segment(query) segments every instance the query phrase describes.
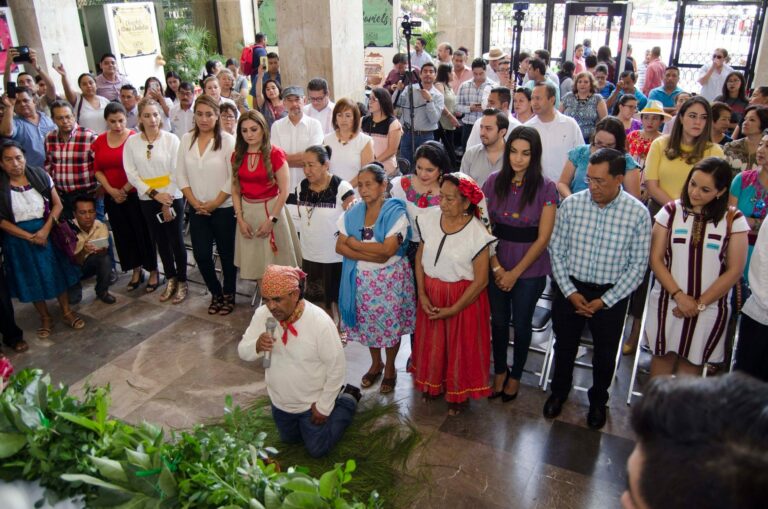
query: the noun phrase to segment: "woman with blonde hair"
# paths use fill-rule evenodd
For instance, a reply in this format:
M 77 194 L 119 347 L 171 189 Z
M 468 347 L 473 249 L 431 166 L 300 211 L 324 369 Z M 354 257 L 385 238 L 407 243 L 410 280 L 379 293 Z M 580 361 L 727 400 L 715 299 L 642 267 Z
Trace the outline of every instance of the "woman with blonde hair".
M 189 221 L 193 255 L 201 274 L 212 297 L 207 313 L 228 315 L 235 309 L 236 271 L 234 264 L 234 250 L 236 223 L 231 199 L 232 185 L 232 171 L 231 164 L 236 138 L 222 130 L 219 106 L 212 97 L 201 94 L 194 103 L 194 129 L 181 137 L 176 171 L 178 184 L 191 208 Z M 213 253 L 214 242 L 220 259 L 224 281 L 223 288 L 216 274 Z
M 268 265 L 272 264 L 292 266 L 302 266 L 301 249 L 294 225 L 284 206 L 290 190 L 290 175 L 285 151 L 270 144 L 270 133 L 267 121 L 262 114 L 254 110 L 249 110 L 239 118 L 234 153 L 232 157 L 232 197 L 238 228 L 235 241 L 235 265 L 240 268 L 240 278 L 260 281 Z
M 233 88 L 236 80 L 234 74 L 227 68 L 220 70 L 217 76 L 220 86 L 220 97 L 233 101 L 241 114 L 248 110 L 246 98 Z
M 138 105 L 138 127 L 142 134 L 129 137 L 125 143 L 123 151 L 123 164 L 128 181 L 138 191 L 141 210 L 149 229 L 152 242 L 156 243 L 168 284 L 160 297 L 161 303 L 172 299 L 174 304 L 181 303 L 186 297 L 188 292 L 187 277 L 187 255 L 183 237 L 184 198 L 176 182 L 176 167 L 179 144 L 179 138 L 162 128 L 162 108 L 153 98 L 143 98 Z M 148 291 L 153 291 L 158 283 L 148 285 Z

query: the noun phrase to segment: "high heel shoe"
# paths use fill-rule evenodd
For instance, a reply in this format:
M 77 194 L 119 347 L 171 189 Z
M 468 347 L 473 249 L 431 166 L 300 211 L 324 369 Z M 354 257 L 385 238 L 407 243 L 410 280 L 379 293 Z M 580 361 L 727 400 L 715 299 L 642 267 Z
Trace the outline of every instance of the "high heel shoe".
M 492 394 L 487 398 L 490 400 L 496 399 L 503 396 L 504 394 L 503 390 L 506 385 L 506 384 L 509 379 L 510 373 L 509 369 L 507 369 L 506 375 L 504 381 L 502 385 L 502 390 L 500 391 L 492 391 Z M 503 402 L 503 397 L 502 400 Z
M 145 273 L 143 269 L 140 271 L 140 275 L 138 281 L 130 281 L 127 286 L 128 290 L 128 291 L 132 291 L 138 288 L 145 280 Z
M 185 281 L 178 281 L 175 296 L 172 301 L 172 304 L 179 304 L 184 301 L 187 296 L 188 292 L 188 283 Z
M 177 287 L 177 282 L 176 278 L 169 278 L 165 289 L 159 298 L 159 302 L 165 302 L 171 299 L 175 295 Z
M 511 377 L 511 370 L 509 370 L 504 385 L 504 389 L 502 389 L 501 397 L 501 401 L 504 403 L 514 400 L 517 396 L 519 391 L 519 386 L 517 391 L 513 394 L 508 394 L 503 390 L 506 389 L 507 383 Z M 518 383 L 519 385 L 519 380 Z
M 163 277 L 158 274 L 157 278 L 157 282 L 153 284 L 148 282 L 145 288 L 145 293 L 149 294 L 155 292 L 160 285 L 164 284 L 165 280 L 165 277 Z M 148 279 L 151 279 L 151 275 L 150 278 Z

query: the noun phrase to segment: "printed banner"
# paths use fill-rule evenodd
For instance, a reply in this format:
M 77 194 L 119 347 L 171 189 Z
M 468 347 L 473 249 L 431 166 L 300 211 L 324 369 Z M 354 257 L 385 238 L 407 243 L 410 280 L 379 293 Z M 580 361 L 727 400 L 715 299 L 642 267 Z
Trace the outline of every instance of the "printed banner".
M 277 25 L 275 9 L 275 0 L 258 0 L 258 10 L 260 31 L 267 36 L 267 46 L 277 46 L 278 42 Z
M 393 47 L 393 28 L 392 24 L 393 16 L 393 9 L 392 0 L 363 0 L 364 43 L 364 47 Z
M 116 6 L 111 9 L 115 27 L 119 53 L 122 58 L 129 58 L 154 54 L 158 53 L 159 49 L 157 46 L 153 29 L 155 21 L 149 5 L 139 5 L 135 6 L 128 5 L 124 6 Z

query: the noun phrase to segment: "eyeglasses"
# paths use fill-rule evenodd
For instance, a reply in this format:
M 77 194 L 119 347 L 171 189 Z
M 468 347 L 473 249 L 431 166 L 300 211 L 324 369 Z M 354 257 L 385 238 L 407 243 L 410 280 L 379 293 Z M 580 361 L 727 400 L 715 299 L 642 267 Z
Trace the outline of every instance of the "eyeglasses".
M 602 187 L 603 186 L 608 182 L 606 179 L 592 178 L 588 176 L 584 179 L 584 182 L 588 185 L 593 185 L 598 187 Z
M 713 58 L 716 59 L 722 59 L 725 57 L 722 55 L 715 54 L 714 56 L 713 54 Z
M 224 114 L 219 117 L 223 120 L 236 120 L 236 116 L 231 114 Z
M 326 96 L 324 95 L 320 97 L 314 97 L 310 96 L 309 99 L 311 102 L 316 103 L 322 102 L 325 98 Z
M 606 148 L 613 149 L 617 146 L 616 145 L 615 143 L 606 144 L 598 141 L 594 141 L 591 145 L 597 149 L 601 149 Z

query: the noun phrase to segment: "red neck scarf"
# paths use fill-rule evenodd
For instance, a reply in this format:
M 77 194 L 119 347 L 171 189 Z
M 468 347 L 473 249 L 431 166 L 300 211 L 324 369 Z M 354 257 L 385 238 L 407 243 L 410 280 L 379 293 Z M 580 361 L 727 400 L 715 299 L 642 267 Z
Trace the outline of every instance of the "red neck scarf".
M 301 318 L 304 310 L 304 301 L 302 298 L 298 303 L 294 311 L 288 319 L 284 321 L 279 322 L 283 330 L 282 340 L 284 345 L 287 345 L 288 337 L 288 332 L 292 333 L 296 338 L 298 335 L 297 331 L 293 325 L 297 321 Z

